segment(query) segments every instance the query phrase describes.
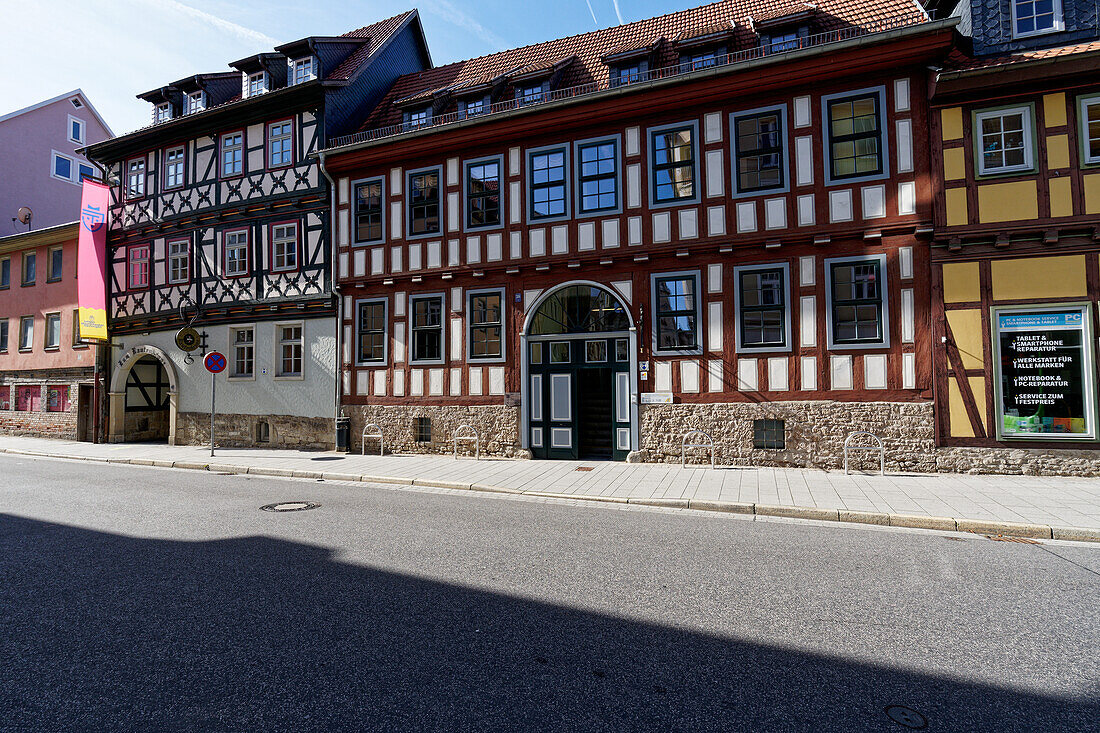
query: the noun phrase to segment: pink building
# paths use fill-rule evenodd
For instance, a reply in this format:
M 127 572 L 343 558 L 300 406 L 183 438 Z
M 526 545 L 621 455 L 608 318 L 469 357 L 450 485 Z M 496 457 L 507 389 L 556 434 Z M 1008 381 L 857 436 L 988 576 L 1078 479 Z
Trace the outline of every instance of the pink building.
M 47 228 L 78 219 L 82 179 L 88 176 L 98 178 L 102 173 L 76 150 L 113 137 L 113 133 L 79 88 L 72 91 L 7 114 L 0 114 L 0 171 L 5 172 L 0 178 L 0 236 Z M 15 221 L 18 211 L 26 206 L 34 213 L 29 226 Z
M 0 434 L 30 435 L 92 441 L 100 422 L 91 409 L 99 397 L 95 393 L 95 372 L 96 346 L 78 341 L 76 329 L 76 273 L 78 224 L 74 222 L 0 238 Z

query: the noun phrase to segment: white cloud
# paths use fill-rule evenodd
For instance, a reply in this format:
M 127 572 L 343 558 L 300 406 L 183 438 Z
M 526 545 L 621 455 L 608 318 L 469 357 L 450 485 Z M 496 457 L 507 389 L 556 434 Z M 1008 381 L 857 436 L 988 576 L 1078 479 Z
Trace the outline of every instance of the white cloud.
M 426 11 L 456 26 L 469 31 L 473 33 L 496 51 L 504 50 L 508 47 L 505 42 L 475 20 L 460 10 L 448 0 L 431 0 L 424 5 Z
M 590 0 L 585 0 L 587 6 L 592 18 L 593 22 L 598 26 L 598 22 L 592 6 Z
M 259 42 L 271 46 L 277 45 L 277 41 L 261 32 L 254 30 L 177 1 L 178 0 L 143 0 L 148 4 L 156 6 L 166 10 L 182 14 L 211 25 L 217 29 L 230 33 L 246 40 Z
M 625 22 L 622 15 L 619 4 L 619 0 L 613 0 L 613 4 L 616 16 L 620 25 Z

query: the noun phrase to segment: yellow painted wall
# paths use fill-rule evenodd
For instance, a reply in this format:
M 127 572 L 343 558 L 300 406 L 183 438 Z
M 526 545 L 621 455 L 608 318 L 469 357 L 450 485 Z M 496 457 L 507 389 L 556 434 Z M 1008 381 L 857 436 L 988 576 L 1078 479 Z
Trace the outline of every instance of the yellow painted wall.
M 964 187 L 948 189 L 945 192 L 946 214 L 946 222 L 948 226 L 959 226 L 968 224 L 967 197 L 967 189 Z
M 974 437 L 974 433 L 962 398 L 962 394 L 957 382 L 958 376 L 948 379 L 950 433 L 951 437 Z M 981 377 L 969 377 L 969 382 L 978 410 L 982 426 L 986 429 L 985 418 L 985 379 Z
M 1067 125 L 1066 112 L 1065 93 L 1052 93 L 1044 95 L 1043 100 L 1045 127 L 1052 127 Z
M 965 149 L 961 147 L 955 148 L 947 148 L 943 150 L 944 179 L 949 181 L 954 180 L 960 180 L 965 178 Z
M 1072 216 L 1072 199 L 1071 180 L 1068 176 L 1059 178 L 1051 178 L 1048 180 L 1050 205 L 1050 217 L 1061 217 Z
M 1082 178 L 1084 193 L 1085 214 L 1091 214 L 1100 213 L 1100 173 L 1085 175 Z
M 957 347 L 965 369 L 979 369 L 983 367 L 985 362 L 984 358 L 982 312 L 978 309 L 967 309 L 963 310 L 950 310 L 945 312 Z
M 1086 265 L 1084 255 L 1024 258 L 1005 260 L 993 260 L 991 264 L 992 292 L 994 300 L 1071 297 L 1085 297 L 1087 293 L 1085 269 Z
M 1052 135 L 1047 137 L 1047 161 L 1049 169 L 1061 169 L 1069 167 L 1069 147 L 1067 135 Z
M 944 264 L 942 269 L 943 273 L 944 301 L 948 303 L 973 302 L 980 302 L 980 275 L 978 262 L 960 262 Z
M 962 108 L 958 107 L 941 109 L 942 140 L 950 140 L 961 139 L 963 136 Z
M 979 184 L 978 189 L 978 218 L 980 223 L 988 223 L 1038 219 L 1038 202 L 1036 180 L 1027 180 L 1017 182 Z

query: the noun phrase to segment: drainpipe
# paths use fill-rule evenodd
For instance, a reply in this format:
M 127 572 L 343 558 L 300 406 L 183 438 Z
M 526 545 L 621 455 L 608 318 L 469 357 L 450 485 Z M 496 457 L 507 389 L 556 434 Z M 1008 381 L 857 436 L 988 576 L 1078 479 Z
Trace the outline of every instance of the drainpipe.
M 326 159 L 325 150 L 318 152 L 320 170 L 329 183 L 330 191 L 330 228 L 331 250 L 330 261 L 332 290 L 336 298 L 337 312 L 335 335 L 336 339 L 335 363 L 334 420 L 334 433 L 337 428 L 340 412 L 342 396 L 343 364 L 342 360 L 343 302 L 337 281 L 338 263 L 337 240 L 337 184 L 326 168 Z M 350 448 L 351 438 L 349 430 L 348 443 Z

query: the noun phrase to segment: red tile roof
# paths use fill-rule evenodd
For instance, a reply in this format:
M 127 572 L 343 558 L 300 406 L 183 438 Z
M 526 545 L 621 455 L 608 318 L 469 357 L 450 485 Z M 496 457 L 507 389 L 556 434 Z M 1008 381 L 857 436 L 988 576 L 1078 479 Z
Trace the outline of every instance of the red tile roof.
M 361 28 L 345 33 L 340 37 L 363 38 L 368 38 L 369 41 L 353 52 L 334 70 L 326 78 L 330 80 L 336 80 L 345 81 L 351 78 L 356 70 L 368 59 L 370 55 L 382 45 L 415 11 L 406 12 Z
M 411 98 L 426 91 L 491 79 L 519 67 L 542 67 L 574 54 L 578 59 L 565 69 L 558 87 L 565 88 L 607 80 L 608 71 L 601 57 L 647 46 L 660 38 L 665 39 L 657 47 L 654 67 L 673 66 L 679 61 L 672 40 L 698 35 L 699 29 L 734 28 L 729 51 L 756 47 L 761 41 L 748 27 L 748 18 L 789 11 L 792 5 L 788 0 L 723 0 L 706 5 L 635 22 L 465 60 L 400 77 L 392 86 L 383 101 L 361 126 L 360 130 L 369 130 L 401 122 L 401 114 L 393 101 Z M 916 0 L 823 0 L 817 5 L 816 30 L 821 32 L 857 26 L 866 28 L 878 21 L 892 20 L 901 25 L 917 24 L 927 21 L 927 17 Z
M 945 71 L 969 71 L 1043 60 L 1093 52 L 1100 52 L 1100 41 L 1090 41 L 1072 45 L 1042 49 L 1022 51 L 1000 56 L 972 58 L 957 50 L 952 52 L 945 63 Z

